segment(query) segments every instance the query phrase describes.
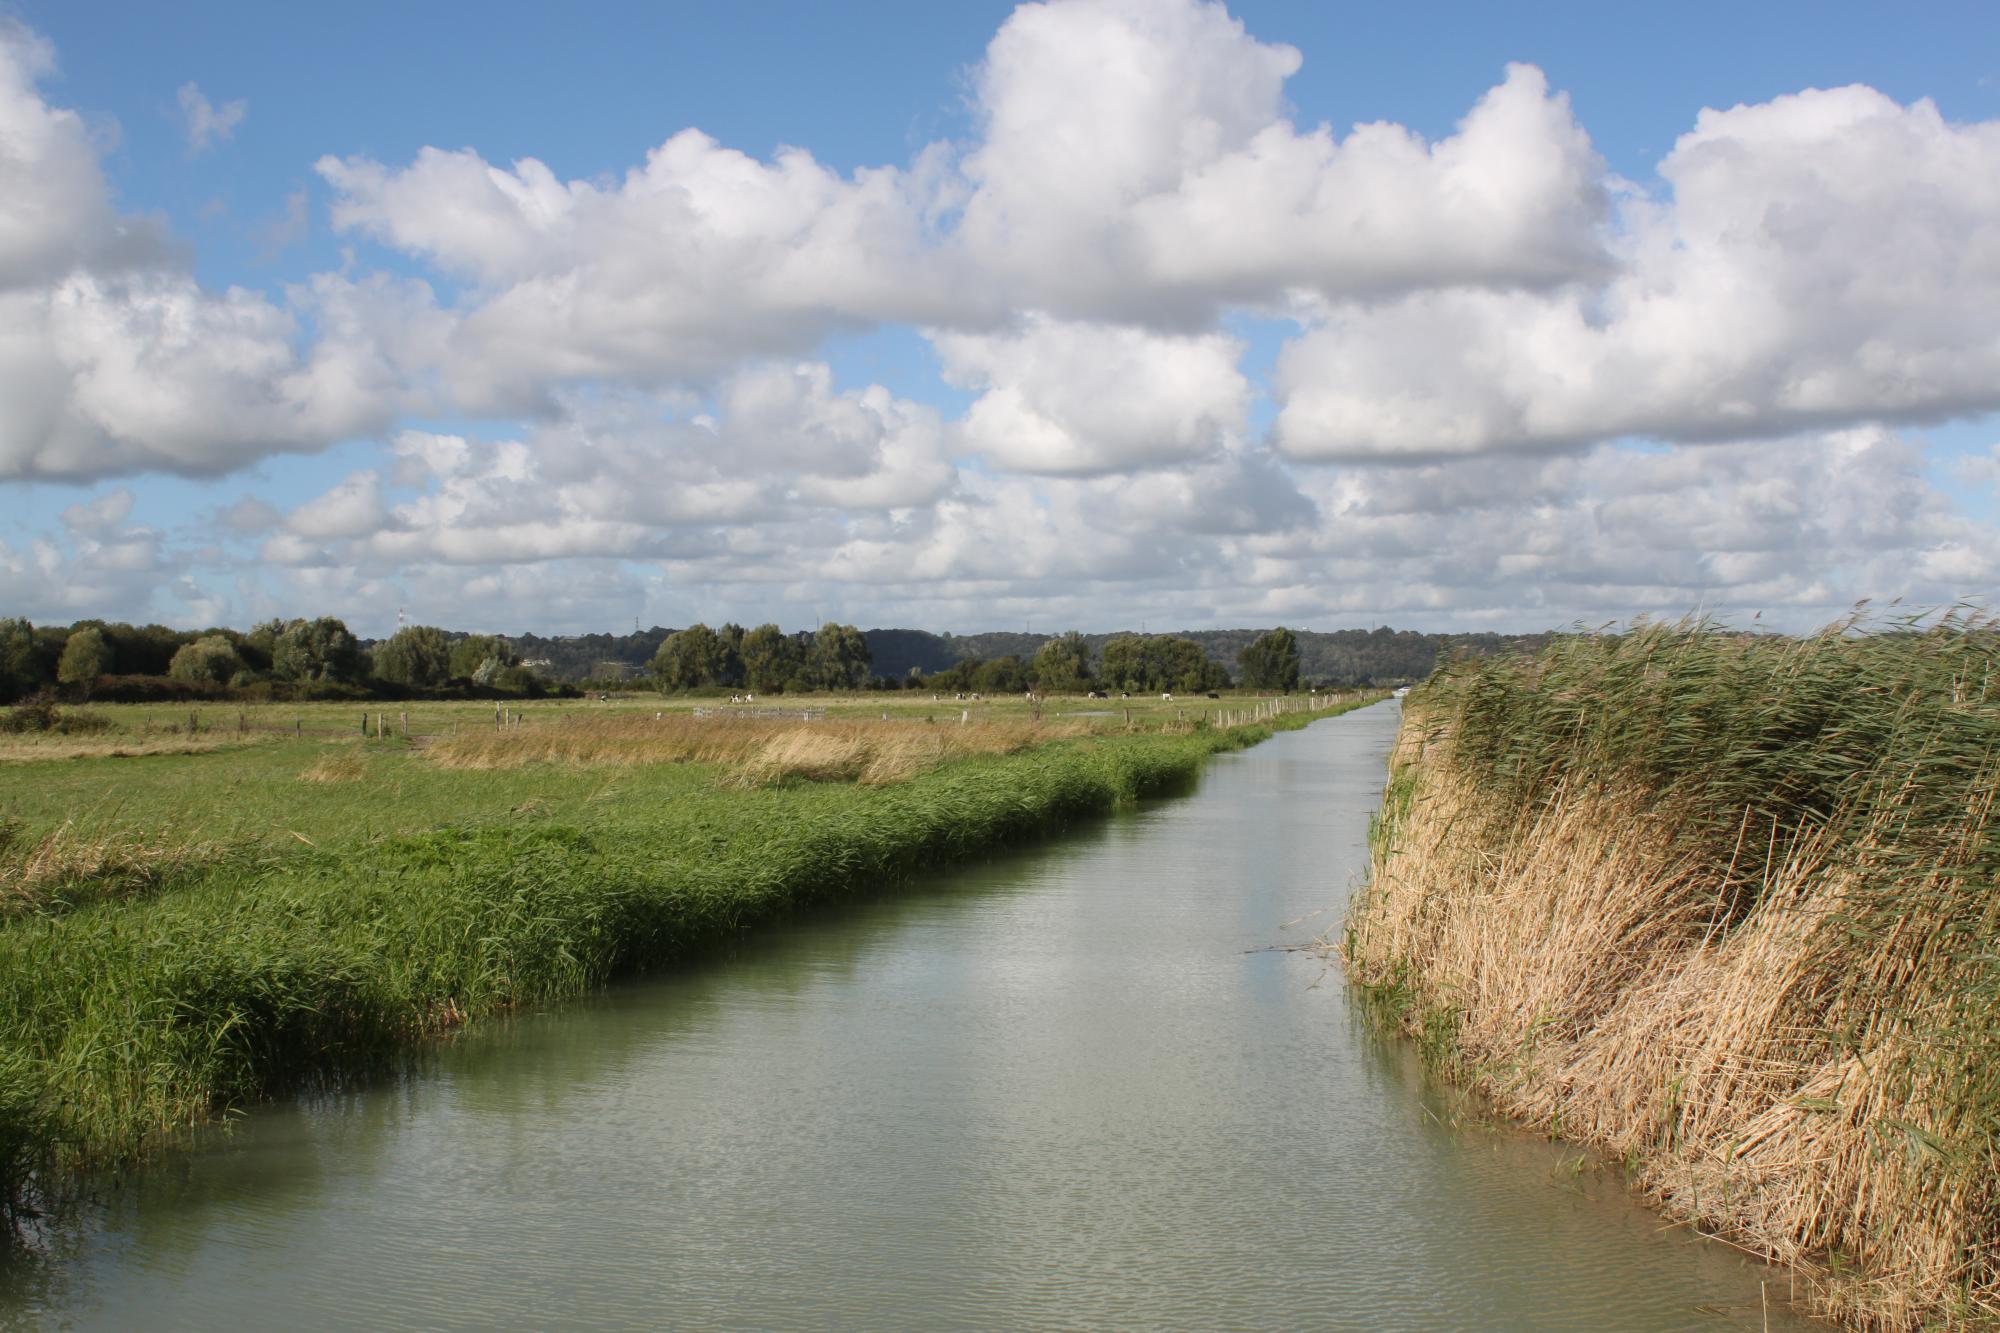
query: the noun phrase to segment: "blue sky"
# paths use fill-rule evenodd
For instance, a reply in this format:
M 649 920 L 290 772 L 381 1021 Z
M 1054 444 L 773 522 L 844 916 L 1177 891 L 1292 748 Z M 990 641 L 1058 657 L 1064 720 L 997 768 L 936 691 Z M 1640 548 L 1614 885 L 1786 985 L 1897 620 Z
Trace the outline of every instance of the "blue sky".
M 327 610 L 378 631 L 400 605 L 463 629 L 575 629 L 708 618 L 847 619 L 965 631 L 997 623 L 1510 626 L 1714 606 L 1804 626 L 1859 598 L 1977 599 L 2000 577 L 2000 419 L 1980 294 L 2000 295 L 1991 248 L 2000 48 L 1987 6 L 1784 5 L 1351 7 L 1081 2 L 1047 5 L 450 6 L 12 5 L 18 117 L 79 128 L 0 184 L 29 199 L 73 168 L 102 180 L 104 199 L 45 208 L 79 235 L 152 233 L 139 268 L 110 242 L 39 240 L 0 332 L 55 357 L 0 370 L 0 393 L 48 389 L 50 426 L 0 440 L 0 590 L 37 620 L 103 614 L 191 623 Z M 693 190 L 701 222 L 681 222 L 627 176 L 690 127 L 710 137 L 646 188 Z M 589 191 L 562 206 L 513 167 L 524 158 Z M 1345 153 L 1378 121 L 1417 149 Z M 173 357 L 151 354 L 166 309 L 191 333 Z M 817 175 L 774 184 L 782 148 L 803 150 Z M 1236 246 L 1289 208 L 1282 239 Z M 482 172 L 528 182 L 496 203 Z M 1460 131 L 1492 89 L 1487 132 Z M 1346 156 L 1313 157 L 1322 123 Z M 191 105 L 221 117 L 199 144 Z

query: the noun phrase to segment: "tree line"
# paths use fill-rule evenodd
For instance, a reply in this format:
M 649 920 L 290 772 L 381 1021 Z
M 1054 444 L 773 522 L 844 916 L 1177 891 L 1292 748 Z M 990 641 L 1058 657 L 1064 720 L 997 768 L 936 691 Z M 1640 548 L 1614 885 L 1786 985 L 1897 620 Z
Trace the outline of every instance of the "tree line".
M 1165 635 L 1119 635 L 1094 650 L 1084 635 L 1074 630 L 1045 641 L 1028 657 L 1011 653 L 991 659 L 963 658 L 944 670 L 929 673 L 913 668 L 898 681 L 872 675 L 869 638 L 851 625 L 831 624 L 786 636 L 774 623 L 747 630 L 733 623 L 716 628 L 700 623 L 667 635 L 650 665 L 653 678 L 664 693 L 723 688 L 768 692 L 886 687 L 925 688 L 942 692 L 1055 693 L 1176 691 L 1196 693 L 1230 686 L 1231 674 L 1192 639 Z M 1258 637 L 1238 657 L 1243 683 L 1251 688 L 1289 690 L 1299 686 L 1300 658 L 1296 636 L 1284 627 Z
M 411 625 L 372 645 L 356 637 L 338 617 L 271 619 L 245 632 L 220 627 L 194 631 L 86 619 L 68 626 L 34 625 L 22 618 L 0 619 L 0 704 L 49 690 L 75 698 L 154 699 L 180 697 L 331 698 L 451 693 L 491 695 L 574 692 L 574 686 L 554 685 L 524 661 L 519 639 Z M 877 674 L 869 634 L 843 623 L 788 634 L 773 623 L 746 629 L 734 623 L 650 633 L 658 649 L 642 668 L 664 692 L 736 688 L 756 692 L 901 688 L 984 693 L 1199 692 L 1229 686 L 1233 675 L 1197 636 L 1130 634 L 1091 637 L 1074 630 L 1039 642 L 1034 651 L 965 656 L 936 671 L 910 666 L 897 678 Z M 1283 627 L 1250 638 L 1235 655 L 1235 681 L 1251 689 L 1298 689 L 1303 664 L 1299 636 Z
M 152 699 L 180 697 L 333 698 L 444 692 L 536 695 L 549 692 L 549 685 L 521 664 L 519 654 L 501 636 L 453 634 L 433 626 L 410 626 L 368 647 L 337 617 L 270 619 L 245 632 L 219 627 L 194 632 L 89 619 L 65 626 L 36 626 L 22 618 L 0 618 L 0 703 L 54 690 L 75 698 Z
M 1004 693 L 1031 690 L 1042 693 L 1127 692 L 1198 693 L 1226 688 L 1234 682 L 1227 668 L 1212 658 L 1198 641 L 1184 636 L 1125 634 L 1110 637 L 1095 649 L 1085 634 L 1072 630 L 1045 642 L 1030 655 L 1006 654 L 987 659 L 969 655 L 942 671 L 911 677 L 923 686 L 941 690 Z M 1239 682 L 1249 688 L 1289 690 L 1299 686 L 1300 664 L 1296 638 L 1282 627 L 1263 635 L 1238 656 Z
M 863 688 L 871 681 L 871 654 L 865 636 L 854 626 L 828 623 L 817 630 L 786 634 L 774 623 L 747 629 L 731 622 L 716 629 L 699 623 L 666 636 L 651 663 L 651 671 L 662 692 L 677 692 L 712 687 L 774 693 L 789 690 L 838 690 Z

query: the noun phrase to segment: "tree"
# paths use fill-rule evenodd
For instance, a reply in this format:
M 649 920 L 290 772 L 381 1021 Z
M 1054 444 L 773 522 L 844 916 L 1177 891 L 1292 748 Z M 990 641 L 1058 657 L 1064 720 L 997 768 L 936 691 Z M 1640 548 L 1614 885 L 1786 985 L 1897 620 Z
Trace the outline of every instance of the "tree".
M 49 683 L 33 626 L 25 618 L 0 618 L 0 703 L 9 703 Z
M 833 690 L 859 688 L 866 683 L 871 656 L 865 637 L 858 629 L 850 625 L 827 623 L 814 634 L 806 655 L 807 675 L 813 688 Z
M 98 677 L 106 673 L 111 660 L 110 650 L 102 631 L 94 627 L 74 631 L 66 642 L 58 665 L 57 679 L 60 684 L 79 687 L 87 693 Z
M 1297 688 L 1300 675 L 1300 654 L 1296 636 L 1288 629 L 1281 626 L 1262 635 L 1238 654 L 1237 661 L 1243 672 L 1243 685 L 1258 689 L 1276 689 L 1289 692 Z
M 167 674 L 174 679 L 191 683 L 226 684 L 239 672 L 245 669 L 244 661 L 231 641 L 223 635 L 211 634 L 183 645 L 171 659 Z
M 1018 655 L 1007 655 L 989 661 L 980 666 L 972 678 L 973 687 L 983 693 L 1022 693 L 1028 688 L 1029 678 L 1026 666 Z
M 1092 684 L 1088 643 L 1079 632 L 1071 631 L 1058 638 L 1049 640 L 1034 654 L 1030 670 L 1035 687 L 1043 693 L 1075 693 L 1088 690 Z
M 1167 636 L 1120 635 L 1108 641 L 1102 650 L 1100 676 L 1107 687 L 1137 691 L 1168 690 L 1190 692 L 1220 688 L 1228 683 L 1227 671 L 1207 656 L 1199 641 Z
M 731 686 L 741 686 L 744 682 L 744 670 L 741 652 L 745 631 L 744 626 L 731 622 L 720 627 L 716 632 L 722 648 L 722 662 L 719 683 Z
M 976 681 L 985 664 L 978 656 L 968 656 L 957 661 L 951 666 L 928 677 L 925 682 L 932 689 L 944 692 L 957 693 L 969 691 L 977 688 Z
M 358 683 L 363 674 L 363 656 L 358 642 L 342 621 L 331 617 L 322 617 L 311 621 L 296 619 L 290 621 L 274 636 L 271 655 L 273 674 L 282 680 L 326 684 Z
M 1099 672 L 1100 678 L 1108 688 L 1120 690 L 1143 690 L 1146 686 L 1146 667 L 1143 641 L 1139 636 L 1126 634 L 1116 636 L 1107 641 L 1101 650 Z
M 781 691 L 793 680 L 796 670 L 793 643 L 775 624 L 764 624 L 743 634 L 740 648 L 744 684 L 754 691 Z
M 703 622 L 667 636 L 650 665 L 663 693 L 723 683 L 729 654 L 726 644 L 718 634 Z
M 433 689 L 445 685 L 450 677 L 451 643 L 441 629 L 431 626 L 408 626 L 399 630 L 389 639 L 375 646 L 371 653 L 373 674 L 382 681 L 417 689 Z
M 453 680 L 466 680 L 479 685 L 491 685 L 502 671 L 519 663 L 519 657 L 505 638 L 497 635 L 469 635 L 451 644 L 448 665 L 448 677 Z

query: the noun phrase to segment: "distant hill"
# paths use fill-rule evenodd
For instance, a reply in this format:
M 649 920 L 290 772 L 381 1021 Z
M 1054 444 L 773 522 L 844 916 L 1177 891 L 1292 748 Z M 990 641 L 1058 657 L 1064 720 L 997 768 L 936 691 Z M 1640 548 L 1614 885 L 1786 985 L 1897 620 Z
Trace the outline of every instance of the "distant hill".
M 1539 647 L 1547 635 L 1431 634 L 1382 627 L 1324 632 L 1297 630 L 1303 679 L 1306 683 L 1385 685 L 1407 683 L 1427 676 L 1441 654 L 1462 651 L 1478 655 Z M 902 628 L 865 630 L 875 676 L 901 681 L 914 668 L 929 675 L 967 658 L 988 660 L 1012 654 L 1027 659 L 1052 635 L 1002 631 L 960 635 Z M 650 662 L 672 629 L 657 626 L 637 633 L 546 637 L 532 634 L 509 636 L 520 655 L 551 679 L 572 681 L 647 674 Z M 1212 659 L 1235 671 L 1237 654 L 1264 630 L 1259 628 L 1167 632 L 1196 641 Z M 1094 652 L 1115 635 L 1135 630 L 1084 635 Z

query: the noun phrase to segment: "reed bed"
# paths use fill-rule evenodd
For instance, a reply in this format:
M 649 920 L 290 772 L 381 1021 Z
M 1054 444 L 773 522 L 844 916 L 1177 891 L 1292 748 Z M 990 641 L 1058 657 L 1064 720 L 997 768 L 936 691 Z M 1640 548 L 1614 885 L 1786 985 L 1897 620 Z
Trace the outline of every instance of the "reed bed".
M 208 864 L 225 853 L 221 843 L 184 838 L 163 830 L 129 829 L 82 829 L 68 821 L 38 836 L 25 838 L 15 826 L 0 824 L 0 920 L 27 914 L 55 915 L 100 902 L 126 899 L 151 892 L 192 868 Z
M 1852 621 L 1805 640 L 1739 635 L 1700 622 L 1562 639 L 1539 657 L 1448 664 L 1411 698 L 1375 838 L 1371 881 L 1353 903 L 1341 949 L 1351 974 L 1432 1059 L 1489 1094 L 1504 1110 L 1620 1157 L 1665 1207 L 1801 1270 L 1819 1307 L 1857 1326 L 1888 1329 L 2000 1325 L 2000 647 L 1993 626 L 1972 615 L 1864 632 Z
M 1050 831 L 1141 796 L 1169 793 L 1192 781 L 1206 757 L 1313 719 L 1299 714 L 1259 726 L 1182 735 L 1114 734 L 961 757 L 889 786 L 847 782 L 704 789 L 704 800 L 607 803 L 589 825 L 538 818 L 386 835 L 347 845 L 189 862 L 153 893 L 0 921 L 0 1187 L 0 1211 L 46 1200 L 92 1169 L 132 1162 L 181 1140 L 190 1128 L 251 1100 L 395 1067 L 430 1036 L 474 1017 L 580 994 L 621 973 L 655 967 L 772 916 L 833 897 L 887 887 L 915 872 Z
M 912 720 L 806 722 L 749 718 L 697 718 L 678 713 L 656 718 L 626 714 L 501 729 L 468 731 L 434 740 L 424 751 L 429 762 L 444 769 L 496 770 L 542 765 L 613 768 L 668 763 L 708 764 L 722 769 L 725 779 L 760 786 L 792 780 L 858 782 L 874 786 L 899 782 L 956 758 L 1010 754 L 1050 742 L 1088 735 L 1090 728 L 1082 722 L 1010 719 L 969 723 L 929 723 Z

